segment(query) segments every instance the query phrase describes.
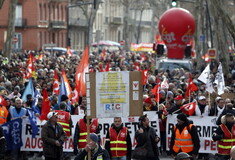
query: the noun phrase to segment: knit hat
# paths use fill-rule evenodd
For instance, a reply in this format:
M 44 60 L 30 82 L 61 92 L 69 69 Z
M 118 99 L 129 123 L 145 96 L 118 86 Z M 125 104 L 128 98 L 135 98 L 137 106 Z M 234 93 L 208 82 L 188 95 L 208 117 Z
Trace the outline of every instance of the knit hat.
M 185 122 L 188 120 L 186 115 L 183 113 L 181 113 L 177 115 L 177 119 L 181 120 Z
M 98 136 L 94 133 L 90 133 L 90 138 L 93 142 L 98 143 Z
M 184 152 L 179 152 L 181 153 L 178 153 L 175 159 L 176 160 L 180 160 L 188 158 L 192 159 L 191 158 L 191 156 Z
M 68 99 L 68 96 L 64 95 L 61 96 L 61 101 L 64 101 Z

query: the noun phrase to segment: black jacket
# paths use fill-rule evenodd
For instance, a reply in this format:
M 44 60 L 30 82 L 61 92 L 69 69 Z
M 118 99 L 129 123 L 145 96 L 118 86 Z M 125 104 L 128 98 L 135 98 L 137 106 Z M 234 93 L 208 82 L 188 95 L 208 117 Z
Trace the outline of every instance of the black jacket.
M 137 142 L 137 144 L 136 148 L 141 147 L 139 146 L 144 146 L 145 144 L 145 148 L 146 148 L 148 152 L 147 151 L 147 155 L 145 159 L 157 157 L 159 156 L 157 144 L 155 141 L 155 138 L 158 137 L 155 130 L 153 129 L 155 128 L 150 127 L 144 128 L 146 127 L 140 126 L 144 131 L 144 133 L 139 133 L 138 129 L 135 134 L 135 138 Z
M 96 152 L 92 155 L 91 153 L 91 160 L 96 160 L 98 156 L 102 156 L 103 160 L 110 160 L 109 154 L 107 150 L 102 148 L 101 148 L 100 144 L 98 147 L 99 147 L 97 151 L 98 152 Z M 75 158 L 74 160 L 87 160 L 87 155 L 88 153 L 84 148 Z

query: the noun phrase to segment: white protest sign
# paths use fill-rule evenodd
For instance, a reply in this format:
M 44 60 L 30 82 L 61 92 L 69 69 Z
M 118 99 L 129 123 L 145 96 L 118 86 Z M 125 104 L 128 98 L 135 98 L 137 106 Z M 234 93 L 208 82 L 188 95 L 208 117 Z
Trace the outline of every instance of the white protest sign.
M 217 117 L 211 116 L 204 116 L 203 118 L 198 116 L 190 116 L 188 119 L 192 120 L 194 125 L 196 126 L 197 130 L 200 140 L 200 148 L 199 153 L 217 153 L 217 142 L 212 141 L 212 135 L 216 130 L 217 129 L 216 120 Z M 167 141 L 166 139 L 168 151 L 169 149 L 171 136 L 174 126 L 177 122 L 176 114 L 172 115 L 168 115 L 167 121 L 166 132 L 167 136 L 166 134 Z
M 43 125 L 47 121 L 42 121 L 41 123 L 39 119 L 37 122 L 37 126 L 39 127 L 39 132 L 36 138 L 32 138 L 32 134 L 31 127 L 30 123 L 26 121 L 23 121 L 22 130 L 22 137 L 23 145 L 21 148 L 22 151 L 42 151 L 41 129 Z M 134 136 L 136 131 L 138 128 L 138 118 L 140 117 L 129 117 L 127 118 L 122 118 L 123 125 L 128 128 L 131 138 L 133 146 L 134 148 L 136 144 L 134 140 Z M 101 130 L 100 132 L 101 142 L 102 147 L 104 144 L 105 137 L 107 133 L 108 128 L 110 127 L 113 122 L 113 118 L 100 118 L 99 120 L 98 118 L 99 124 L 99 126 Z M 79 119 L 83 118 L 83 116 L 75 115 L 70 116 L 72 117 L 74 127 L 72 129 L 72 136 L 65 142 L 63 147 L 65 152 L 73 152 L 73 137 L 75 132 L 75 128 L 77 123 Z M 160 136 L 160 134 L 158 116 L 155 112 L 144 112 L 144 114 L 147 114 L 150 121 L 150 126 L 154 128 L 155 129 L 158 136 Z

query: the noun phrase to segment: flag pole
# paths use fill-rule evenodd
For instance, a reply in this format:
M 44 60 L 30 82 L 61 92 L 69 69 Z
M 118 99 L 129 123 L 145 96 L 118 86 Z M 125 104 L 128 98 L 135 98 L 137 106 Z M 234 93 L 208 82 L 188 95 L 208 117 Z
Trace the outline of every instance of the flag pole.
M 86 122 L 87 126 L 87 142 L 91 141 L 90 140 L 90 121 L 91 117 L 89 116 L 86 117 L 87 123 Z M 87 159 L 90 160 L 91 160 L 91 151 L 89 150 L 87 154 Z

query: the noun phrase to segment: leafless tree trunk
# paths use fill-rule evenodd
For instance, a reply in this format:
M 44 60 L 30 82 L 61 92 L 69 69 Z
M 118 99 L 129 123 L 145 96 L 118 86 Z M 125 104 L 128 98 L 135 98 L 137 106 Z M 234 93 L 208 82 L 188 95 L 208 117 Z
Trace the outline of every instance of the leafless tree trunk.
M 124 8 L 124 12 L 123 27 L 123 38 L 125 42 L 124 46 L 124 50 L 129 51 L 130 45 L 130 34 L 129 29 L 130 31 L 129 22 L 130 18 L 129 11 L 130 1 L 128 0 L 124 0 L 122 1 Z
M 18 0 L 11 0 L 9 7 L 8 20 L 8 26 L 6 40 L 4 46 L 3 53 L 5 57 L 8 57 L 8 59 L 11 59 L 12 45 L 12 39 L 14 35 L 15 29 L 15 24 L 14 26 L 15 19 L 15 15 L 16 7 Z

